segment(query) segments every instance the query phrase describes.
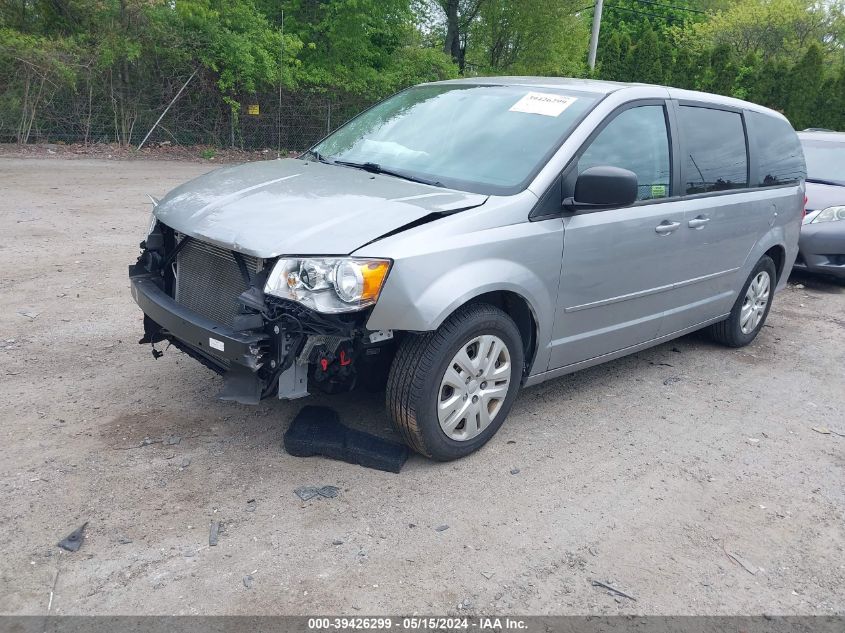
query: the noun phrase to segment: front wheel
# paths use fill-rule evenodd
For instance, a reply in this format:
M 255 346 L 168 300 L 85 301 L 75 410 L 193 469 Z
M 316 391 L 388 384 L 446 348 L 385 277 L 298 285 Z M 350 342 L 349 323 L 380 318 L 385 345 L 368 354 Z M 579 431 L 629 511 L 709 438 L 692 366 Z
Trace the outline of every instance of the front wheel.
M 764 324 L 772 304 L 777 277 L 775 264 L 769 256 L 763 256 L 752 271 L 742 289 L 727 319 L 711 326 L 709 330 L 711 337 L 716 341 L 730 347 L 743 347 L 754 340 Z
M 423 334 L 409 334 L 403 341 L 392 364 L 386 392 L 387 406 L 396 427 L 410 447 L 422 454 L 440 461 L 457 459 L 479 449 L 495 434 L 508 414 L 518 391 L 524 366 L 523 344 L 518 329 L 510 317 L 496 307 L 486 304 L 474 304 L 461 309 L 446 320 L 437 331 Z

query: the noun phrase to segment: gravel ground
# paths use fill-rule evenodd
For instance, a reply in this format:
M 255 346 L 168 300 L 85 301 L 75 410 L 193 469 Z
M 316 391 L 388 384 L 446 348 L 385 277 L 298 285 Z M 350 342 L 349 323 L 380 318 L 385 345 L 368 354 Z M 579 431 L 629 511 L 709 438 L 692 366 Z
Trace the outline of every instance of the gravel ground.
M 414 456 L 398 476 L 317 458 L 293 458 L 282 451 L 281 436 L 302 403 L 267 402 L 252 408 L 215 401 L 221 379 L 173 349 L 157 361 L 140 345 L 141 315 L 129 296 L 126 274 L 148 217 L 147 191 L 155 196 L 213 167 L 196 163 L 0 158 L 0 294 L 0 531 L 0 611 L 9 614 L 46 614 L 52 586 L 55 614 L 397 614 L 428 613 L 597 614 L 845 614 L 844 436 L 812 430 L 845 430 L 845 284 L 801 277 L 777 297 L 767 325 L 753 346 L 739 350 L 722 349 L 695 335 L 523 391 L 506 425 L 483 450 L 456 463 L 439 464 Z M 308 399 L 333 404 L 348 423 L 380 434 L 391 435 L 379 393 Z M 334 485 L 341 489 L 339 497 L 301 502 L 292 491 L 302 485 Z M 55 542 L 87 520 L 86 540 L 76 554 L 58 550 Z M 632 602 L 591 586 L 592 578 L 607 582 L 638 599 Z M 223 523 L 218 546 L 208 546 L 209 523 Z

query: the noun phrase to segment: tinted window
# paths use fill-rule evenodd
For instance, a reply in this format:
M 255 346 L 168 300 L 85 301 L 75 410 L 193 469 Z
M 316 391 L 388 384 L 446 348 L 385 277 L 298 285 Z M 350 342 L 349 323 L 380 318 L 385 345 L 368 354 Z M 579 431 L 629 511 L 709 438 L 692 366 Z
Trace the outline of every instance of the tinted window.
M 741 115 L 737 113 L 700 107 L 680 106 L 679 111 L 679 123 L 682 142 L 686 150 L 683 162 L 684 190 L 688 195 L 748 187 L 748 168 L 745 135 Z
M 617 116 L 600 132 L 580 158 L 578 164 L 578 174 L 592 166 L 613 166 L 630 170 L 637 175 L 639 190 L 638 199 L 642 200 L 668 197 L 670 186 L 670 150 L 664 108 L 656 105 L 635 107 L 624 111 Z
M 447 85 L 425 85 L 408 89 L 375 106 L 337 130 L 314 148 L 329 160 L 340 160 L 359 163 L 372 162 L 384 168 L 442 183 L 447 186 L 484 193 L 509 193 L 523 188 L 527 179 L 541 167 L 582 115 L 592 108 L 598 98 L 587 94 L 553 89 L 515 86 Z
M 751 111 L 746 116 L 758 150 L 759 177 L 758 186 L 771 186 L 795 183 L 806 176 L 803 153 L 797 135 L 787 121 Z

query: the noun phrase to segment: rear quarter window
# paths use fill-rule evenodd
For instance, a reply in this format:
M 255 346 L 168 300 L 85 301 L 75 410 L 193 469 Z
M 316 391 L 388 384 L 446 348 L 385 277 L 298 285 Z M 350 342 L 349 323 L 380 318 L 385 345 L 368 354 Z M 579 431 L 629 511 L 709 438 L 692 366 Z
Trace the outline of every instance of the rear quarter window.
M 757 153 L 758 175 L 756 186 L 763 187 L 794 184 L 807 177 L 805 161 L 800 142 L 791 125 L 785 120 L 756 112 L 745 112 L 750 134 L 756 143 Z

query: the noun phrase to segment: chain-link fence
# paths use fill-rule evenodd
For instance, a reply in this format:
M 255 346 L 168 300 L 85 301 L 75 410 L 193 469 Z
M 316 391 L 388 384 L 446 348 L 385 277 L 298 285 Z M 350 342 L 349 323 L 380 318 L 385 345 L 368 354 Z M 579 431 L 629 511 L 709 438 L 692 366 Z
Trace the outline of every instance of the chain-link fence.
M 352 95 L 334 95 L 304 91 L 294 92 L 286 90 L 243 96 L 237 99 L 241 107 L 233 109 L 217 92 L 190 84 L 170 108 L 147 140 L 145 144 L 202 145 L 253 150 L 269 149 L 283 152 L 295 152 L 305 149 L 370 105 L 370 100 Z M 171 90 L 158 94 L 148 88 L 137 98 L 123 96 L 113 90 L 97 87 L 51 90 L 49 86 L 0 90 L 0 143 L 118 143 L 125 146 L 138 146 L 170 103 L 175 93 Z

